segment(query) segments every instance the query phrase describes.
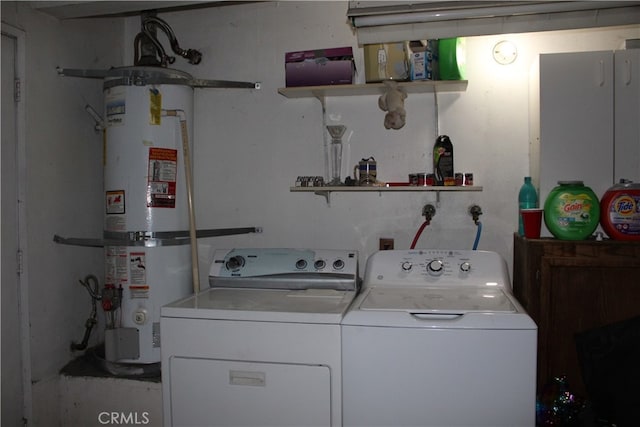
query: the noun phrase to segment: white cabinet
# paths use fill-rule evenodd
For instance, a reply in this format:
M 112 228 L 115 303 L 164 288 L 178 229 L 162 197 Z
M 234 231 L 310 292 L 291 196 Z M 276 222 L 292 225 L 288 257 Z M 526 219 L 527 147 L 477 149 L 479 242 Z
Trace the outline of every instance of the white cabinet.
M 640 183 L 640 49 L 632 49 L 622 51 L 582 52 L 574 53 L 544 54 L 540 56 L 540 155 L 539 174 L 540 200 L 542 204 L 552 188 L 556 186 L 558 180 L 582 180 L 600 197 L 613 184 L 623 177 Z
M 614 109 L 615 113 L 614 130 L 615 139 L 614 154 L 614 169 L 616 182 L 621 178 L 631 179 L 635 182 L 640 182 L 640 49 L 631 49 L 629 50 L 616 52 L 614 57 L 615 79 L 615 94 Z

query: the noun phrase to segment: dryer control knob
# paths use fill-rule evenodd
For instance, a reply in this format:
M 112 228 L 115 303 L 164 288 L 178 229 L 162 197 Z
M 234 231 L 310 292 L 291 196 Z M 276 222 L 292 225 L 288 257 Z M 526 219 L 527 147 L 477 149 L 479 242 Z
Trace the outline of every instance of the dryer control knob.
M 471 264 L 468 262 L 463 262 L 460 266 L 460 270 L 463 272 L 469 272 L 471 269 Z
M 325 268 L 326 267 L 326 263 L 324 260 L 320 259 L 321 260 L 316 260 L 314 263 L 314 268 L 318 270 L 321 270 Z
M 409 271 L 411 270 L 413 266 L 411 262 L 407 261 L 406 261 L 401 264 L 402 271 Z
M 237 270 L 241 268 L 245 265 L 245 261 L 244 257 L 240 256 L 232 256 L 225 264 L 225 266 L 227 270 L 233 271 Z
M 427 270 L 430 274 L 434 275 L 438 275 L 442 273 L 443 271 L 444 265 L 442 261 L 437 259 L 430 261 L 427 265 Z
M 345 262 L 341 259 L 336 259 L 333 263 L 333 268 L 336 270 L 342 270 L 345 266 Z
M 295 266 L 298 270 L 301 270 L 306 268 L 308 264 L 306 260 L 302 259 L 298 259 L 300 260 L 296 261 Z

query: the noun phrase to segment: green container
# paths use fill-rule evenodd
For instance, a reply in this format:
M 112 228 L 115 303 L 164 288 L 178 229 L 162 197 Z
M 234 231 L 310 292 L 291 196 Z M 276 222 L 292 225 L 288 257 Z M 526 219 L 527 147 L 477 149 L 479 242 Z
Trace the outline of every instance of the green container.
M 557 238 L 563 240 L 583 240 L 592 235 L 599 223 L 600 212 L 598 199 L 594 192 L 581 181 L 559 181 L 557 186 L 549 193 L 544 205 L 544 221 L 550 232 Z
M 439 56 L 439 78 L 442 80 L 463 80 L 466 78 L 465 61 L 465 43 L 464 38 L 447 38 L 445 39 L 440 39 L 438 44 Z

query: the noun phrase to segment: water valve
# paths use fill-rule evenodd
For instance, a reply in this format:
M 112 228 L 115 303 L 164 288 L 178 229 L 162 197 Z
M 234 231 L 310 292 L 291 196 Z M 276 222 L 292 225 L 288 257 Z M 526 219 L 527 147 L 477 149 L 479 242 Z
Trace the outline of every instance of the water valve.
M 471 205 L 469 208 L 469 214 L 471 215 L 474 222 L 477 226 L 479 219 L 480 215 L 483 213 L 481 207 L 478 205 Z
M 424 216 L 426 221 L 430 222 L 433 217 L 436 213 L 436 211 L 435 207 L 431 204 L 427 204 L 423 207 L 422 212 L 422 216 Z

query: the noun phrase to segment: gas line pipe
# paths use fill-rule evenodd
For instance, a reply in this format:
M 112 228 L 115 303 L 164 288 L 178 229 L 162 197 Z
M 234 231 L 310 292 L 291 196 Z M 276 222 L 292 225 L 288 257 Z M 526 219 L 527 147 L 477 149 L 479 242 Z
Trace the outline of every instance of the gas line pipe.
M 173 110 L 168 110 L 162 109 L 162 115 L 170 117 L 178 117 L 180 121 L 181 134 L 182 138 L 183 158 L 185 169 L 187 197 L 189 220 L 189 230 L 191 253 L 192 277 L 194 295 L 198 295 L 200 288 L 199 265 L 197 243 L 195 215 L 193 196 L 192 170 L 191 165 L 186 115 L 184 111 L 179 109 Z

